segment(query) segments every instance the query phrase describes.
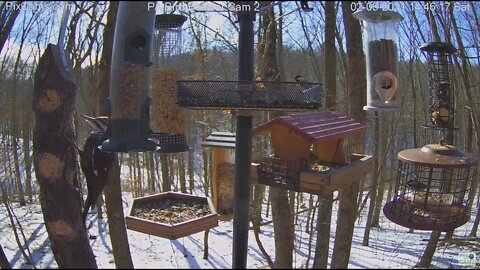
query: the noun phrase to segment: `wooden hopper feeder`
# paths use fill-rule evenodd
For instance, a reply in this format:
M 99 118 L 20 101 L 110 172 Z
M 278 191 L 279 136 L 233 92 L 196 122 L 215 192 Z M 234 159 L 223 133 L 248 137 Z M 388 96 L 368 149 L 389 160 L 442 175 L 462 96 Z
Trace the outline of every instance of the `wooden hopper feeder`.
M 235 155 L 234 151 L 235 147 L 235 134 L 227 132 L 213 132 L 202 144 L 202 146 L 213 148 L 213 162 L 212 175 L 213 201 L 214 205 L 219 215 L 219 219 L 223 221 L 230 221 L 233 217 L 234 182 L 235 170 Z
M 260 135 L 270 134 L 276 157 L 266 157 L 258 163 L 253 163 L 251 172 L 252 182 L 273 186 L 280 186 L 290 190 L 318 194 L 329 191 L 334 191 L 347 186 L 371 171 L 373 167 L 373 160 L 371 156 L 358 154 L 352 154 L 350 163 L 348 163 L 343 151 L 343 142 L 346 137 L 365 133 L 366 126 L 338 112 L 317 112 L 278 117 L 253 129 L 253 135 Z
M 128 214 L 125 218 L 127 228 L 136 231 L 165 238 L 172 240 L 203 231 L 218 226 L 218 216 L 212 203 L 210 198 L 175 192 L 165 192 L 159 194 L 151 195 L 134 199 Z

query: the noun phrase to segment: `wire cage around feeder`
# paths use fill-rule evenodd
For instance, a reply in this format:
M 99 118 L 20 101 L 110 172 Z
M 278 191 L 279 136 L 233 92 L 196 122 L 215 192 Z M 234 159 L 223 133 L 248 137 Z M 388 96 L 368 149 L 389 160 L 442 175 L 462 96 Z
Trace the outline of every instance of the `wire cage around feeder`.
M 162 153 L 182 152 L 187 151 L 189 147 L 186 141 L 185 130 L 185 117 L 183 108 L 179 107 L 177 103 L 177 81 L 182 79 L 182 72 L 178 67 L 179 57 L 182 51 L 182 25 L 187 20 L 185 16 L 174 14 L 160 14 L 155 17 L 153 52 L 152 93 L 152 115 L 151 120 L 153 129 L 164 135 L 158 138 L 158 144 Z
M 475 156 L 460 151 L 452 146 L 437 144 L 428 144 L 421 148 L 403 150 L 398 155 L 398 169 L 394 196 L 392 201 L 385 204 L 383 210 L 386 217 L 394 223 L 411 229 L 435 231 L 446 231 L 464 225 L 470 218 L 469 202 L 473 193 L 471 189 L 476 171 L 478 160 Z
M 367 8 L 354 12 L 353 17 L 364 22 L 364 50 L 366 55 L 367 75 L 367 104 L 364 108 L 364 110 L 382 111 L 389 110 L 399 111 L 401 107 L 402 88 L 398 88 L 397 71 L 397 60 L 398 54 L 397 50 L 398 38 L 396 27 L 398 23 L 404 19 L 399 13 L 394 11 L 378 9 L 379 10 L 372 10 Z
M 425 125 L 426 127 L 441 128 L 439 129 L 447 128 L 452 129 L 454 126 L 454 114 L 455 108 L 453 81 L 453 76 L 452 72 L 453 68 L 451 55 L 456 52 L 456 48 L 451 43 L 436 42 L 424 43 L 420 48 L 423 51 L 427 53 L 428 72 L 430 93 L 429 118 L 433 126 Z

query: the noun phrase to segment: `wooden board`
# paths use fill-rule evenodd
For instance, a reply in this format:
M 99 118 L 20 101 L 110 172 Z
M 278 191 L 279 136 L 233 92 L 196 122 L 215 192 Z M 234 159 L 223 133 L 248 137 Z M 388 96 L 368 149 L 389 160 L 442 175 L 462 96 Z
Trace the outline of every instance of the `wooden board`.
M 299 191 L 319 195 L 326 192 L 336 191 L 349 185 L 372 171 L 373 167 L 373 156 L 357 154 L 352 154 L 351 158 L 352 162 L 351 163 L 326 173 L 300 172 L 300 184 Z M 251 183 L 255 184 L 259 184 L 258 175 L 258 171 L 260 163 L 252 162 L 251 167 Z

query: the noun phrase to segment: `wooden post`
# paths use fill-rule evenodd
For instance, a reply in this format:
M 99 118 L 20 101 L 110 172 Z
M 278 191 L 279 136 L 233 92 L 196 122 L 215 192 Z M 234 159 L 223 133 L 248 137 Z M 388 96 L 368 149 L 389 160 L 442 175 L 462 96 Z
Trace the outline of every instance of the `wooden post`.
M 77 161 L 73 117 L 76 89 L 71 67 L 67 71 L 62 63 L 61 54 L 58 46 L 49 44 L 41 59 L 35 75 L 35 83 L 33 101 L 33 109 L 35 113 L 35 124 L 33 140 L 33 156 L 36 178 L 39 182 L 40 188 L 40 200 L 45 224 L 51 243 L 52 250 L 59 268 L 75 268 L 84 269 L 97 267 L 93 252 L 88 240 L 87 233 L 81 219 L 81 209 L 82 205 L 77 176 Z

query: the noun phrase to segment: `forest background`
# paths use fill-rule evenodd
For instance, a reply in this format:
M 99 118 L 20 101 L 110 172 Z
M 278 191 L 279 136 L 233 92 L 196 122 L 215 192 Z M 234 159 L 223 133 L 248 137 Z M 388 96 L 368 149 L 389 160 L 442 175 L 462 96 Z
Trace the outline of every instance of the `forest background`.
M 281 208 L 291 210 L 286 215 L 287 224 L 273 222 L 279 231 L 292 231 L 292 221 L 297 207 L 305 202 L 309 205 L 312 224 L 318 220 L 329 220 L 328 206 L 337 201 L 344 202 L 344 207 L 354 210 L 337 225 L 337 239 L 346 243 L 346 247 L 339 244 L 331 259 L 321 250 L 329 245 L 317 241 L 314 262 L 314 267 L 325 268 L 329 259 L 331 268 L 347 266 L 353 229 L 351 225 L 362 211 L 367 211 L 370 227 L 378 226 L 383 204 L 391 198 L 395 181 L 397 160 L 396 154 L 403 149 L 416 148 L 439 140 L 439 133 L 420 127 L 428 121 L 429 89 L 426 56 L 419 48 L 424 42 L 439 41 L 452 43 L 458 50 L 453 56 L 456 115 L 455 122 L 454 145 L 461 150 L 479 155 L 480 33 L 480 3 L 473 1 L 400 1 L 393 4 L 405 19 L 398 24 L 398 75 L 399 87 L 404 92 L 401 112 L 382 112 L 378 114 L 357 110 L 364 105 L 365 92 L 357 91 L 365 81 L 363 52 L 360 23 L 350 17 L 357 2 L 310 2 L 313 12 L 303 12 L 298 2 L 288 1 L 274 4 L 260 13 L 255 24 L 255 77 L 264 80 L 292 81 L 296 75 L 303 75 L 309 82 L 322 82 L 325 95 L 325 104 L 320 110 L 337 110 L 366 123 L 368 127 L 364 142 L 351 142 L 347 147 L 357 146 L 375 158 L 374 171 L 357 184 L 327 198 L 257 186 L 253 187 L 251 202 L 262 208 L 264 199 L 274 210 Z M 57 43 L 62 8 L 52 8 L 62 2 L 34 1 L 13 1 L 19 8 L 7 8 L 13 2 L 5 1 L 0 4 L 0 126 L 0 177 L 4 200 L 21 205 L 38 203 L 40 187 L 33 173 L 32 142 L 35 119 L 32 108 L 35 74 L 41 56 L 49 43 Z M 235 132 L 235 118 L 230 111 L 186 110 L 186 133 L 193 150 L 179 154 L 157 155 L 150 153 L 131 153 L 118 155 L 119 166 L 129 175 L 118 182 L 123 192 L 132 192 L 133 197 L 171 190 L 193 193 L 198 187 L 204 195 L 211 195 L 212 150 L 198 146 L 214 130 Z M 74 121 L 76 125 L 77 144 L 81 145 L 92 129 L 79 117 L 83 115 L 105 115 L 105 101 L 109 91 L 105 84 L 105 74 L 109 72 L 109 56 L 117 3 L 105 1 L 76 1 L 71 4 L 71 11 L 65 40 L 66 50 L 72 60 L 76 86 Z M 185 80 L 237 80 L 238 30 L 235 13 L 225 1 L 211 1 L 198 4 L 204 7 L 200 13 L 191 8 L 176 8 L 189 18 L 183 27 L 183 53 L 176 65 L 181 68 Z M 290 236 L 280 240 L 275 254 L 268 264 L 273 267 L 292 267 Z M 271 150 L 261 138 L 254 138 L 253 157 L 260 156 Z M 267 112 L 254 112 L 254 127 L 275 116 Z M 115 260 L 117 267 L 130 266 L 128 258 L 121 259 L 121 249 L 116 248 Z M 171 2 L 157 2 L 158 13 L 171 12 Z M 428 265 L 433 252 L 426 250 L 419 265 Z M 328 226 L 314 225 L 319 236 L 325 230 L 329 231 L 332 224 L 325 222 Z M 480 218 L 476 215 L 473 228 L 468 236 L 475 236 Z M 364 244 L 368 245 L 369 229 L 365 229 Z M 86 189 L 83 179 L 80 196 L 84 198 Z M 252 214 L 252 223 L 260 225 L 258 217 Z M 387 1 L 369 2 L 384 7 Z M 105 201 L 114 190 L 107 187 Z M 473 189 L 478 193 L 478 178 Z M 84 178 L 78 170 L 79 179 Z

